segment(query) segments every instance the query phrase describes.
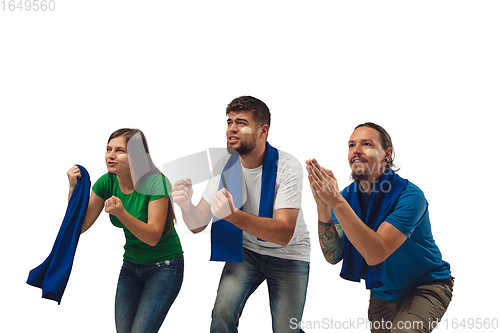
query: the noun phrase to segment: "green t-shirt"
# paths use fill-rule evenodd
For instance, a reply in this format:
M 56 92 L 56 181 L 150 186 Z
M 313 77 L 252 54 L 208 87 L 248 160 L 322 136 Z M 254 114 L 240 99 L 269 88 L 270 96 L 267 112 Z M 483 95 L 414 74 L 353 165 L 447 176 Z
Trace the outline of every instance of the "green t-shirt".
M 148 219 L 148 206 L 149 202 L 170 195 L 170 189 L 167 181 L 163 176 L 157 174 L 148 176 L 146 180 L 142 181 L 135 191 L 129 194 L 124 194 L 120 189 L 117 177 L 113 174 L 109 175 L 105 174 L 98 179 L 94 184 L 92 188 L 93 192 L 102 199 L 106 200 L 114 195 L 120 199 L 126 211 L 131 215 L 141 221 L 147 223 Z M 155 263 L 172 259 L 178 257 L 183 254 L 179 238 L 173 226 L 171 232 L 167 234 L 167 227 L 166 225 L 160 240 L 157 245 L 153 247 L 143 242 L 133 235 L 122 223 L 116 216 L 109 214 L 110 219 L 113 225 L 124 230 L 126 241 L 124 248 L 124 259 L 133 263 L 140 264 L 146 264 Z

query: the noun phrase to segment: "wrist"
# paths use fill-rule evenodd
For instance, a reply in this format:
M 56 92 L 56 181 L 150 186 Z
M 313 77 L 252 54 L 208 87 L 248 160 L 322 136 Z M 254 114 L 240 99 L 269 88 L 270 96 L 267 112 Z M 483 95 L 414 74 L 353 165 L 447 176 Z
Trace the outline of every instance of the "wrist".
M 326 209 L 319 209 L 319 206 L 318 209 L 318 221 L 324 223 L 328 223 L 333 222 L 332 217 L 332 215 L 329 207 L 327 205 Z
M 341 207 L 345 205 L 349 206 L 350 207 L 346 200 L 342 197 L 334 201 L 331 206 L 330 206 L 333 212 L 334 212 Z
M 317 205 L 317 213 L 320 214 L 325 214 L 330 212 L 330 208 L 327 205 L 323 204 L 321 205 Z
M 318 223 L 322 224 L 323 225 L 329 225 L 333 223 L 333 218 L 329 217 L 331 218 L 326 222 L 325 222 L 320 219 L 318 219 Z
M 121 221 L 124 217 L 127 212 L 126 211 L 123 207 L 121 209 L 117 209 L 116 211 L 109 213 L 115 216 Z

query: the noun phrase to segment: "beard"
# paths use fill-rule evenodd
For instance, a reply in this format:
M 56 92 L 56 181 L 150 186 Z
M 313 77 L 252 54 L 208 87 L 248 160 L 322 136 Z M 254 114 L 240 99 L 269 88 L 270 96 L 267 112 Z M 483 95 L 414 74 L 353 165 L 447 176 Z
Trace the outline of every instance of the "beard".
M 241 156 L 248 154 L 256 148 L 256 143 L 255 141 L 247 143 L 244 143 L 240 141 L 240 142 L 239 146 L 235 147 L 230 147 L 229 143 L 228 145 L 227 143 L 227 148 L 230 154 L 237 154 Z
M 245 142 L 240 139 L 239 141 L 239 145 L 234 146 L 227 143 L 227 147 L 228 151 L 232 154 L 238 154 L 241 156 L 248 154 L 256 148 L 257 144 L 257 135 L 252 135 L 254 136 L 248 137 L 246 138 Z
M 351 174 L 350 179 L 358 184 L 364 181 L 368 180 L 369 176 L 366 172 L 358 171 L 352 171 Z

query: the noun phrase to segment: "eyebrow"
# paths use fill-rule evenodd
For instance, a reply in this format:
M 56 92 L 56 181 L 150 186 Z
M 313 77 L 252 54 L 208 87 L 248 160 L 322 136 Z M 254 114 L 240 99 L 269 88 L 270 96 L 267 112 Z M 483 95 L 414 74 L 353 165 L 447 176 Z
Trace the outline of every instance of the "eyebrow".
M 249 121 L 247 119 L 238 117 L 234 119 L 229 118 L 228 117 L 227 122 L 232 121 L 237 121 L 235 120 L 247 122 L 248 123 Z
M 120 146 L 116 146 L 115 148 L 119 148 L 126 149 L 126 147 L 119 145 Z M 114 148 L 111 146 L 107 145 L 106 148 Z
M 369 142 L 374 143 L 374 141 L 370 139 L 364 139 L 359 142 Z M 349 139 L 348 144 L 354 143 L 357 141 L 351 140 L 350 141 Z

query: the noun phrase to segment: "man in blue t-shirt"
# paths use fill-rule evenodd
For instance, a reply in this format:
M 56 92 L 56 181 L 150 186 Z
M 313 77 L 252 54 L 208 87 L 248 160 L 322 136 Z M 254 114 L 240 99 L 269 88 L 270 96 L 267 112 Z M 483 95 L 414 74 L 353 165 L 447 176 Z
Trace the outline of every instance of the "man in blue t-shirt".
M 416 185 L 394 173 L 392 140 L 389 135 L 381 126 L 371 123 L 365 123 L 356 127 L 350 138 L 348 158 L 352 173 L 353 183 L 340 192 L 332 172 L 323 168 L 313 159 L 306 162 L 312 193 L 317 204 L 320 242 L 326 261 L 335 264 L 344 259 L 340 276 L 345 279 L 358 282 L 363 278 L 371 294 L 368 314 L 372 332 L 430 332 L 442 318 L 451 300 L 453 285 L 449 264 L 442 260 L 441 253 L 432 236 L 427 202 L 421 190 Z

